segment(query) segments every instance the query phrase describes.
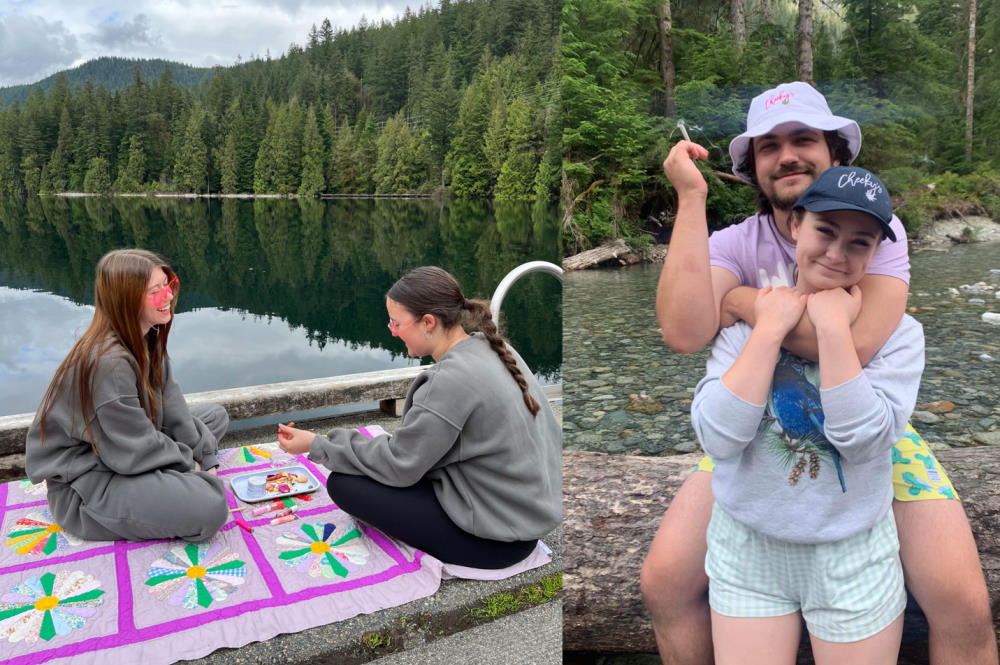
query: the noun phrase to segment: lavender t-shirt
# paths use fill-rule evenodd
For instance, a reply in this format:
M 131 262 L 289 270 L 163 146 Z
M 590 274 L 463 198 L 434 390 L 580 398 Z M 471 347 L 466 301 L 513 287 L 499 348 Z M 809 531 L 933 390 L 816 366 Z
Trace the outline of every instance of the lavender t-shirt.
M 795 264 L 795 245 L 784 239 L 773 225 L 771 216 L 758 213 L 740 223 L 714 232 L 710 237 L 710 263 L 728 270 L 738 278 L 741 285 L 762 288 L 769 286 L 792 286 Z M 910 273 L 905 229 L 897 217 L 893 216 L 890 226 L 895 233 L 896 241 L 883 239 L 870 262 L 866 273 L 896 277 L 909 284 Z

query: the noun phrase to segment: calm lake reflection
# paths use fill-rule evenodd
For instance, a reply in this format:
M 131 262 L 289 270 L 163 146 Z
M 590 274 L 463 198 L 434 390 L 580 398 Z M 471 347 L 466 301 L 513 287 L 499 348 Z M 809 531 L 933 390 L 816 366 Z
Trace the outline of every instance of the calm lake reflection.
M 0 415 L 34 411 L 56 367 L 92 316 L 94 267 L 102 254 L 117 247 L 142 247 L 162 254 L 181 277 L 181 295 L 169 345 L 178 382 L 188 392 L 352 373 L 416 364 L 387 330 L 384 293 L 405 271 L 420 265 L 439 265 L 454 274 L 468 297 L 489 299 L 497 284 L 511 268 L 529 260 L 559 261 L 557 211 L 553 206 L 521 204 L 491 206 L 478 202 L 438 203 L 420 200 L 207 200 L 124 198 L 68 199 L 45 197 L 0 204 Z M 533 274 L 518 281 L 503 303 L 509 339 L 544 382 L 559 381 L 561 356 L 561 286 L 551 275 Z

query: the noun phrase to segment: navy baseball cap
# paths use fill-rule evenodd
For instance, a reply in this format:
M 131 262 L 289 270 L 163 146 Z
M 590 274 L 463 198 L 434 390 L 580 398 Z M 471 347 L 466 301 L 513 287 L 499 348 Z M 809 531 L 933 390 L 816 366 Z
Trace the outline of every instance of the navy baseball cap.
M 890 225 L 893 215 L 892 205 L 887 189 L 882 181 L 874 174 L 864 168 L 849 166 L 834 166 L 822 173 L 797 200 L 793 208 L 802 208 L 811 212 L 823 212 L 843 210 L 851 210 L 869 214 L 879 222 L 885 237 L 892 241 L 897 240 Z

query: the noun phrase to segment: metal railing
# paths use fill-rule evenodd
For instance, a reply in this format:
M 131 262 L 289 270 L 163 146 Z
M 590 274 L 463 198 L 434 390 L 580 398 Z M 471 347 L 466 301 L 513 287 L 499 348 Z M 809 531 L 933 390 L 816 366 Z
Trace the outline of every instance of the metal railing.
M 533 272 L 544 272 L 554 276 L 562 283 L 562 268 L 549 262 L 543 261 L 533 261 L 519 265 L 508 273 L 501 281 L 495 290 L 491 300 L 490 307 L 493 319 L 497 322 L 503 300 L 510 288 L 520 277 Z

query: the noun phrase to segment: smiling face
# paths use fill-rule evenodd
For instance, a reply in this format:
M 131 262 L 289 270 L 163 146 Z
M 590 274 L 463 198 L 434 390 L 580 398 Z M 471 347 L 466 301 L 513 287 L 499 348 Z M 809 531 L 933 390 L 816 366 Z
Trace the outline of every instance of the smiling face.
M 790 225 L 792 236 L 796 243 L 796 260 L 798 268 L 797 289 L 807 293 L 839 287 L 849 287 L 858 283 L 866 273 L 867 267 L 877 248 L 882 235 L 881 227 L 877 220 L 869 214 L 848 210 L 818 213 L 803 211 L 801 218 L 794 214 Z
M 791 210 L 798 198 L 821 173 L 837 163 L 831 159 L 830 149 L 821 131 L 796 122 L 778 125 L 771 132 L 754 138 L 752 142 L 756 179 L 762 191 L 776 210 Z
M 143 334 L 149 331 L 153 326 L 167 323 L 171 320 L 173 313 L 172 311 L 176 294 L 171 290 L 169 298 L 163 295 L 163 290 L 170 290 L 168 286 L 170 279 L 163 269 L 159 267 L 155 267 L 152 272 L 145 292 L 140 316 L 141 326 Z
M 412 357 L 420 357 L 431 354 L 430 346 L 425 336 L 425 324 L 404 306 L 390 298 L 386 298 L 386 306 L 389 317 L 389 328 L 393 336 L 400 338 L 406 346 L 408 354 Z

